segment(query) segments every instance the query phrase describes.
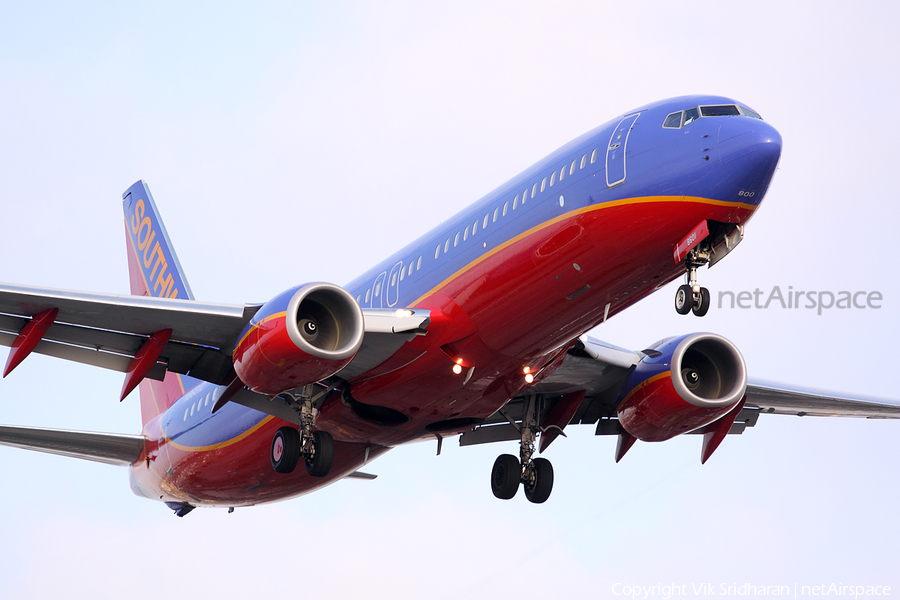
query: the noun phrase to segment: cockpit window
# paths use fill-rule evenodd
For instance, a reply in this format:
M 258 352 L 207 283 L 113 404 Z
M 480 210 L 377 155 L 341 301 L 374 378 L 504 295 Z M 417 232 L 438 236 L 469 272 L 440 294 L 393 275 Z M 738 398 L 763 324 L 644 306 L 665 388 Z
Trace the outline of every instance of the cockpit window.
M 692 122 L 699 118 L 699 112 L 697 108 L 692 108 L 685 111 L 685 117 L 682 126 L 686 126 Z
M 683 111 L 678 112 L 669 114 L 666 118 L 663 127 L 666 128 L 674 128 L 676 129 L 681 127 L 681 122 Z
M 721 116 L 728 116 L 739 115 L 741 114 L 736 105 L 716 105 L 714 106 L 701 106 L 700 108 L 702 117 Z
M 732 116 L 745 116 L 762 120 L 762 117 L 757 113 L 745 107 L 731 104 L 732 105 L 715 105 L 703 106 L 692 108 L 682 111 L 671 113 L 667 116 L 663 124 L 663 128 L 678 129 L 686 126 L 701 117 Z

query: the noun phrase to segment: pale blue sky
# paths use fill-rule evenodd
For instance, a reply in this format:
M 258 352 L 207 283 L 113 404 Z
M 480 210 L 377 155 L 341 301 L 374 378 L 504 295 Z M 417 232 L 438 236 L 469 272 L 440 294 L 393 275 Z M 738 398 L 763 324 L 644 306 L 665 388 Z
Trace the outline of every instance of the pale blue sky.
M 302 4 L 164 3 L 135 7 L 111 3 L 6 3 L 0 9 L 0 281 L 104 292 L 128 291 L 120 194 L 137 179 L 147 179 L 197 298 L 211 301 L 256 303 L 305 280 L 347 281 L 572 138 L 640 104 L 686 93 L 727 94 L 753 107 L 781 132 L 785 145 L 780 170 L 740 249 L 700 278 L 712 290 L 881 290 L 884 308 L 864 311 L 712 310 L 703 320 L 674 314 L 671 285 L 592 334 L 624 347 L 642 348 L 661 337 L 693 331 L 716 331 L 738 344 L 754 377 L 897 398 L 893 366 L 900 308 L 896 269 L 898 94 L 898 8 L 886 3 L 846 3 L 479 2 L 437 7 L 417 2 Z M 431 443 L 400 448 L 369 465 L 379 480 L 342 482 L 309 497 L 234 512 L 197 510 L 184 520 L 129 491 L 126 470 L 2 447 L 0 595 L 11 598 L 230 597 L 282 594 L 324 597 L 353 594 L 370 598 L 504 598 L 522 594 L 607 598 L 614 583 L 864 584 L 900 586 L 897 574 L 899 422 L 763 417 L 756 428 L 727 440 L 702 468 L 699 437 L 635 446 L 620 464 L 613 463 L 614 441 L 577 428 L 547 450 L 557 476 L 552 498 L 543 506 L 494 500 L 488 487 L 491 464 L 511 443 L 461 449 L 451 440 L 437 459 Z M 0 385 L 0 423 L 136 433 L 140 427 L 136 396 L 118 404 L 121 375 L 33 355 Z

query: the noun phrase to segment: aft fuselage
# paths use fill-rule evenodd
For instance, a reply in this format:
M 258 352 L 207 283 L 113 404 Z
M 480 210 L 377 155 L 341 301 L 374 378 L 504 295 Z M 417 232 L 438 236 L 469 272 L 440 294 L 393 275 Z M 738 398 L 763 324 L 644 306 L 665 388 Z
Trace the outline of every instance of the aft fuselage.
M 356 413 L 336 394 L 323 403 L 316 426 L 333 434 L 336 443 L 335 465 L 327 478 L 310 478 L 301 467 L 291 474 L 274 473 L 268 459 L 273 433 L 286 422 L 233 403 L 211 415 L 212 384 L 200 383 L 144 428 L 148 443 L 147 460 L 132 467 L 134 491 L 148 497 L 197 505 L 243 505 L 281 499 L 316 489 L 349 474 L 388 448 L 422 437 L 457 434 L 486 419 L 530 385 L 523 374 L 530 372 L 537 380 L 551 371 L 577 337 L 685 273 L 684 266 L 673 259 L 673 247 L 702 220 L 743 225 L 753 216 L 768 188 L 781 154 L 781 138 L 777 131 L 733 99 L 695 95 L 663 101 L 631 111 L 574 140 L 345 286 L 364 308 L 420 307 L 432 311 L 427 335 L 416 337 L 383 363 L 350 381 L 354 400 L 398 412 L 406 421 L 386 425 Z M 704 117 L 697 107 L 742 107 L 708 110 Z

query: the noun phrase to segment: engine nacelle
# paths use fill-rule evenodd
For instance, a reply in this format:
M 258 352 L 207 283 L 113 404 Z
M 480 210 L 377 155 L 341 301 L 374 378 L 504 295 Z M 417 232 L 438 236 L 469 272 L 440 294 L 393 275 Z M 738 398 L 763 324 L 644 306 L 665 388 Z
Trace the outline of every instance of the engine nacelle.
M 351 361 L 361 346 L 364 333 L 364 318 L 361 309 L 349 293 L 340 287 L 325 283 L 312 283 L 289 289 L 266 303 L 256 314 L 244 330 L 233 354 L 235 371 L 243 383 L 254 392 L 272 395 L 322 380 L 336 373 Z
M 740 352 L 732 343 L 720 336 L 709 333 L 698 333 L 662 340 L 652 349 L 658 352 L 644 357 L 631 373 L 623 386 L 617 410 L 619 422 L 629 434 L 643 441 L 662 441 L 707 425 L 728 413 L 744 396 L 747 385 L 746 367 Z

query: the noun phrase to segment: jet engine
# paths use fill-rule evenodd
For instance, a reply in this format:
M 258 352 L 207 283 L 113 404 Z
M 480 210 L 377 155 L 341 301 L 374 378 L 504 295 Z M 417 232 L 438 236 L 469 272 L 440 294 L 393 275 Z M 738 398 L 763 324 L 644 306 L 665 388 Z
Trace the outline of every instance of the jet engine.
M 697 333 L 663 340 L 644 352 L 646 356 L 636 365 L 623 386 L 617 410 L 619 422 L 629 434 L 642 441 L 662 441 L 707 425 L 728 413 L 744 396 L 747 385 L 746 367 L 740 352 L 731 342 L 720 336 L 709 333 Z
M 254 316 L 241 335 L 233 354 L 235 372 L 246 386 L 255 392 L 273 395 L 324 379 L 338 372 L 352 360 L 361 346 L 364 333 L 364 319 L 361 309 L 349 293 L 340 287 L 325 283 L 311 283 L 287 290 L 266 303 Z

